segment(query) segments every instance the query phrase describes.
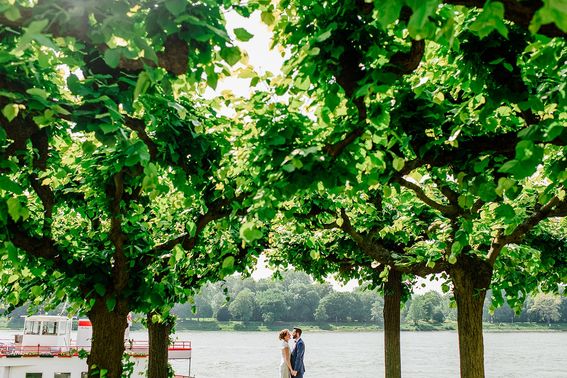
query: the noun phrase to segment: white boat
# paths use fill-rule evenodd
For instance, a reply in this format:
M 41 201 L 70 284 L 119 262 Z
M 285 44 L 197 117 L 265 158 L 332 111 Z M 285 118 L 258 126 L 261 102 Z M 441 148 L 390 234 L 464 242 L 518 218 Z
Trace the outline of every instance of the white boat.
M 62 316 L 33 315 L 25 318 L 23 334 L 15 335 L 14 340 L 0 340 L 0 378 L 87 378 L 87 364 L 83 353 L 91 350 L 92 326 L 88 319 L 79 319 L 76 340 L 71 340 L 72 319 Z M 134 363 L 133 378 L 141 378 L 146 376 L 149 346 L 147 341 L 139 341 L 128 338 L 128 330 L 125 332 L 125 353 L 130 356 L 130 361 Z M 168 348 L 168 356 L 170 360 L 179 359 L 188 361 L 189 371 L 189 376 L 175 376 L 181 378 L 190 378 L 191 362 L 191 341 L 176 341 Z

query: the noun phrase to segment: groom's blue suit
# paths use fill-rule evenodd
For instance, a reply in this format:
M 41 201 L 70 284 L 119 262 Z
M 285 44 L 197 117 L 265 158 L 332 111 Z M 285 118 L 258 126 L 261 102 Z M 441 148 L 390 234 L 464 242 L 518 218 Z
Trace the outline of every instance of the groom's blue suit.
M 295 378 L 302 378 L 305 371 L 304 363 L 303 358 L 304 360 L 305 346 L 303 341 L 300 337 L 296 343 L 291 355 L 291 362 L 292 368 L 298 372 Z

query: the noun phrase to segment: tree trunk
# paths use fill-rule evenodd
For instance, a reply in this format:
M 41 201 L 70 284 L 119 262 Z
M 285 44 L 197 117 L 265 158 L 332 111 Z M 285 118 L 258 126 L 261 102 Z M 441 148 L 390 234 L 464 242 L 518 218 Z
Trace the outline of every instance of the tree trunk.
M 492 269 L 488 262 L 476 257 L 463 254 L 450 272 L 454 288 L 454 293 L 457 306 L 458 333 L 459 337 L 460 370 L 462 378 L 484 378 L 484 355 L 482 318 L 485 295 L 491 281 Z
M 400 339 L 400 321 L 402 289 L 402 274 L 395 269 L 391 269 L 388 276 L 388 280 L 385 284 L 384 293 L 384 307 L 383 311 L 384 325 L 384 342 L 385 364 L 385 378 L 401 378 L 401 362 Z
M 88 369 L 88 376 L 101 376 L 106 370 L 106 377 L 113 378 L 120 378 L 122 375 L 122 358 L 125 350 L 124 341 L 125 330 L 127 327 L 127 316 L 129 312 L 125 301 L 117 301 L 113 311 L 109 311 L 107 307 L 105 298 L 97 298 L 93 307 L 89 312 L 88 316 L 92 324 L 92 344 L 90 353 L 87 359 Z
M 152 320 L 153 314 L 151 311 L 147 316 L 147 322 L 149 337 L 149 351 L 148 374 L 148 378 L 168 378 L 168 356 L 169 338 L 173 323 L 169 319 L 163 322 L 155 322 Z

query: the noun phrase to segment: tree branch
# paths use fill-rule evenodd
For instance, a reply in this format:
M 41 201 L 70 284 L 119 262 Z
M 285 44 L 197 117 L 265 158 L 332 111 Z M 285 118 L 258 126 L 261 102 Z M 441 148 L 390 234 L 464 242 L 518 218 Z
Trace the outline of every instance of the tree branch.
M 504 235 L 503 231 L 501 230 L 492 243 L 487 258 L 491 265 L 493 265 L 504 246 L 511 244 L 520 242 L 526 234 L 536 226 L 541 221 L 549 217 L 559 216 L 567 212 L 567 201 L 565 200 L 561 201 L 556 195 L 544 205 L 527 218 L 508 235 Z
M 199 216 L 196 223 L 196 230 L 194 235 L 187 233 L 181 235 L 162 244 L 155 246 L 146 256 L 143 260 L 148 261 L 153 258 L 164 252 L 172 250 L 177 245 L 181 245 L 186 250 L 191 250 L 195 246 L 202 231 L 209 223 L 229 216 L 232 212 L 232 208 L 226 208 L 230 205 L 231 201 L 227 199 L 219 199 L 209 206 L 207 212 Z M 234 199 L 234 201 L 241 201 L 245 196 L 239 196 Z
M 401 177 L 394 178 L 394 182 L 397 182 L 401 185 L 413 191 L 417 196 L 420 199 L 426 204 L 435 209 L 439 211 L 445 216 L 449 218 L 453 218 L 461 213 L 460 209 L 458 207 L 451 205 L 445 205 L 437 202 L 429 197 L 422 188 L 418 185 L 406 180 Z
M 112 269 L 114 274 L 112 274 L 115 290 L 118 292 L 122 291 L 127 285 L 128 281 L 128 262 L 124 252 L 124 243 L 127 238 L 122 229 L 122 223 L 121 204 L 124 193 L 124 168 L 120 171 L 112 176 L 112 182 L 109 186 L 107 194 L 108 198 L 111 199 L 110 207 L 111 217 L 111 222 L 110 237 L 115 249 L 115 253 L 113 254 L 114 262 Z

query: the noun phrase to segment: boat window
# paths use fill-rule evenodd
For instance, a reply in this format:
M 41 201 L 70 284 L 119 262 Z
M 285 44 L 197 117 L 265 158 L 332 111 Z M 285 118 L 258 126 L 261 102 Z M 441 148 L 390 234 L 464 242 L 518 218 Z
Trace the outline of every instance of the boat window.
M 55 373 L 54 376 L 54 378 L 71 378 L 71 373 Z
M 59 331 L 58 335 L 64 335 L 66 332 L 66 322 L 62 321 L 58 324 Z
M 43 322 L 42 330 L 42 334 L 45 335 L 56 335 L 57 333 L 57 323 L 55 322 Z
M 40 332 L 40 328 L 41 322 L 37 321 L 29 321 L 25 323 L 25 334 L 30 335 L 38 335 Z
M 42 373 L 26 373 L 25 378 L 42 378 Z

